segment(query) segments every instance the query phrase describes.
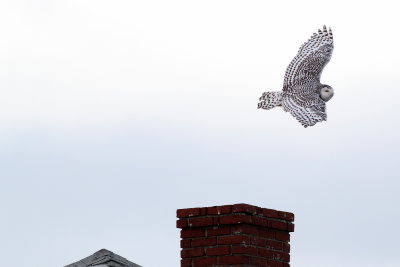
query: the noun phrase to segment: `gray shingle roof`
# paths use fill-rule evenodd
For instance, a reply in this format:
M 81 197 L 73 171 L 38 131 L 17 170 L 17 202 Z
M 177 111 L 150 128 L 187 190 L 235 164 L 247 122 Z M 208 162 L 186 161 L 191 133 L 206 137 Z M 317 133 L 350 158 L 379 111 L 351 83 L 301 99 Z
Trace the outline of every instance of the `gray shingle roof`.
M 103 267 L 141 267 L 141 266 L 129 261 L 126 259 L 110 251 L 105 249 L 101 249 L 92 255 L 85 258 L 77 262 L 70 264 L 64 267 L 90 267 L 94 266 Z

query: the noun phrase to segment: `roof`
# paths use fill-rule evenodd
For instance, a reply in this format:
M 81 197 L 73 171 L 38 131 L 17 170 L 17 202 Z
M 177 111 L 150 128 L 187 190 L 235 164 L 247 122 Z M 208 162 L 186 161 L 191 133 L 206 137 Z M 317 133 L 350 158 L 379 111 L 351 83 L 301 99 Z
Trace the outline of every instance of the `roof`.
M 129 261 L 126 259 L 110 251 L 105 249 L 101 249 L 92 255 L 85 258 L 79 261 L 65 266 L 66 267 L 90 267 L 94 266 L 103 267 L 141 267 L 141 266 Z

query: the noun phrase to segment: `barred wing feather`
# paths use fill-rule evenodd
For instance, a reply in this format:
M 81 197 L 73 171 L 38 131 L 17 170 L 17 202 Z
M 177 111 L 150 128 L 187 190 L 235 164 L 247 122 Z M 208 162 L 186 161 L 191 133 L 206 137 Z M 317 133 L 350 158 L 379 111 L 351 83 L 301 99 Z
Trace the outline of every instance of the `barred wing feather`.
M 301 46 L 295 58 L 291 62 L 287 68 L 285 73 L 283 91 L 288 91 L 292 90 L 294 86 L 314 81 L 319 82 L 322 71 L 325 66 L 329 61 L 331 57 L 333 49 L 333 37 L 331 29 L 327 30 L 328 29 L 324 26 L 322 31 L 320 30 L 316 33 L 306 42 Z

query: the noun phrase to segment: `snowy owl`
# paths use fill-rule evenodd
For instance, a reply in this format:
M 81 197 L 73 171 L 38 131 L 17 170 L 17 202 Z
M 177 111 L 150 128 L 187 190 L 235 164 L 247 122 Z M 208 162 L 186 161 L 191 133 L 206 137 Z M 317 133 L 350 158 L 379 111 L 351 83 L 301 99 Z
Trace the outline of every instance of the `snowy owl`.
M 266 109 L 270 109 L 277 106 L 282 106 L 285 112 L 289 112 L 305 127 L 312 126 L 319 122 L 326 120 L 327 118 L 325 102 L 329 101 L 332 97 L 334 92 L 331 86 L 320 83 L 320 77 L 324 67 L 329 61 L 331 57 L 333 49 L 333 37 L 331 29 L 328 30 L 324 25 L 322 31 L 318 29 L 318 33 L 314 33 L 312 37 L 300 47 L 298 53 L 288 66 L 284 78 L 284 82 L 282 91 L 276 92 L 264 92 L 259 100 L 258 108 Z

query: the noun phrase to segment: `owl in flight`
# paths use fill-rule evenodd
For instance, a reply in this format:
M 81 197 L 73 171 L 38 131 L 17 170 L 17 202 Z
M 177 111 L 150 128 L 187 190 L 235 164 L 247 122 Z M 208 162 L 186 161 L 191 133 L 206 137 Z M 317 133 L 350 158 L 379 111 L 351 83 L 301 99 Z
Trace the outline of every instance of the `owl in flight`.
M 258 107 L 267 110 L 278 106 L 282 106 L 285 112 L 289 112 L 305 127 L 312 126 L 327 119 L 326 108 L 326 102 L 332 98 L 334 92 L 331 86 L 320 83 L 320 79 L 323 69 L 330 59 L 333 51 L 333 37 L 331 29 L 328 30 L 324 25 L 322 31 L 318 29 L 318 33 L 314 33 L 312 37 L 300 47 L 298 53 L 286 69 L 282 91 L 276 92 L 264 92 L 259 100 Z

